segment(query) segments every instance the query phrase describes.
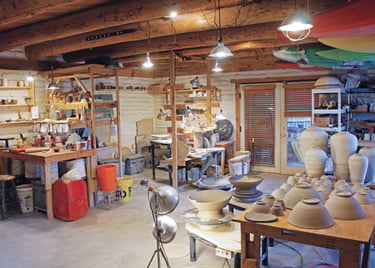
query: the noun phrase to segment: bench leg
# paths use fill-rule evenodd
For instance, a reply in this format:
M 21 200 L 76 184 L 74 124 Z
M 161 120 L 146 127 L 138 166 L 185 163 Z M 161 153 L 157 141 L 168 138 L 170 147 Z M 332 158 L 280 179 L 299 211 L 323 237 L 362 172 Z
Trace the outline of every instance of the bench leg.
M 234 268 L 241 268 L 241 253 L 235 253 L 234 258 Z

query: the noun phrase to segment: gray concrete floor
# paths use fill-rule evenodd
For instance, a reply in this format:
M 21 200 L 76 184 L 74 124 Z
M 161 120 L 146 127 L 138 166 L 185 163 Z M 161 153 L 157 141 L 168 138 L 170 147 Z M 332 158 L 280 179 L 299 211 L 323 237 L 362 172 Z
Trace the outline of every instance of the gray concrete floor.
M 41 212 L 35 212 L 24 214 L 13 214 L 4 221 L 0 221 L 0 267 L 24 268 L 65 267 L 74 268 L 97 267 L 122 267 L 131 268 L 146 267 L 156 247 L 156 242 L 151 233 L 152 227 L 152 219 L 147 197 L 147 188 L 139 184 L 142 179 L 148 179 L 150 185 L 156 187 L 168 184 L 167 172 L 157 170 L 157 182 L 151 180 L 151 170 L 146 169 L 144 173 L 133 176 L 133 190 L 130 202 L 113 206 L 109 209 L 97 208 L 90 208 L 86 216 L 76 221 L 69 222 L 61 221 L 57 219 L 47 220 L 45 214 Z M 197 241 L 197 262 L 190 262 L 189 253 L 189 240 L 181 214 L 188 209 L 195 208 L 188 199 L 189 194 L 198 189 L 188 183 L 184 183 L 179 187 L 180 201 L 176 209 L 169 215 L 177 221 L 178 229 L 175 239 L 170 243 L 165 245 L 171 266 L 188 268 L 193 267 L 234 267 L 233 259 L 226 263 L 224 258 L 216 256 L 213 248 Z M 269 267 L 329 267 L 327 266 L 313 266 L 319 263 L 326 263 L 337 264 L 337 251 L 324 249 L 283 241 L 276 241 L 275 246 L 270 248 Z M 257 188 L 267 194 L 286 180 L 285 176 L 265 174 L 265 179 Z M 375 267 L 375 258 L 372 252 L 372 266 Z M 151 267 L 157 267 L 157 262 L 154 258 Z M 163 262 L 161 267 L 166 267 Z

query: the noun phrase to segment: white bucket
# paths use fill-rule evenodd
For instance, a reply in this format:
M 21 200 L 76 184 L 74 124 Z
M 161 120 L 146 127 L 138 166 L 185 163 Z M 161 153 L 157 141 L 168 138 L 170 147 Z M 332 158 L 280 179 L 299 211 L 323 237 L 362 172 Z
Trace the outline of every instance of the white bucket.
M 22 213 L 25 213 L 32 212 L 34 207 L 33 194 L 32 185 L 30 184 L 25 184 L 17 186 L 16 187 L 17 193 L 19 200 L 21 208 Z
M 40 164 L 34 162 L 26 161 L 25 162 L 25 178 L 35 179 L 37 178 L 41 178 L 41 174 L 40 170 L 41 168 Z

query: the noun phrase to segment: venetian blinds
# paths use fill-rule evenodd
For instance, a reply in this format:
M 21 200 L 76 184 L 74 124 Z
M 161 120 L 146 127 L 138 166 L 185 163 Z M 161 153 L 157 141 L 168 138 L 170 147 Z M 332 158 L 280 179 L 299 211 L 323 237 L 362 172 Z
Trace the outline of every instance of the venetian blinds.
M 302 83 L 300 84 L 289 84 L 283 85 L 285 92 L 284 113 L 284 117 L 306 117 L 311 116 L 312 104 L 312 98 L 311 89 L 315 86 L 311 83 Z
M 244 92 L 244 126 L 245 148 L 252 152 L 252 164 L 256 165 L 271 166 L 275 166 L 275 85 L 264 85 L 260 86 L 246 86 L 243 88 Z

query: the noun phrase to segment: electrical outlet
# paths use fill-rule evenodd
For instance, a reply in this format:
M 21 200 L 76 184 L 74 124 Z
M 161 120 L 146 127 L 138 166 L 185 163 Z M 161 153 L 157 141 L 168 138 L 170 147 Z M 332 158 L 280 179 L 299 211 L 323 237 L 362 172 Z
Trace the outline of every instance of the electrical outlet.
M 224 258 L 231 259 L 233 255 L 233 253 L 231 251 L 220 248 L 217 247 L 216 250 L 216 255 Z

